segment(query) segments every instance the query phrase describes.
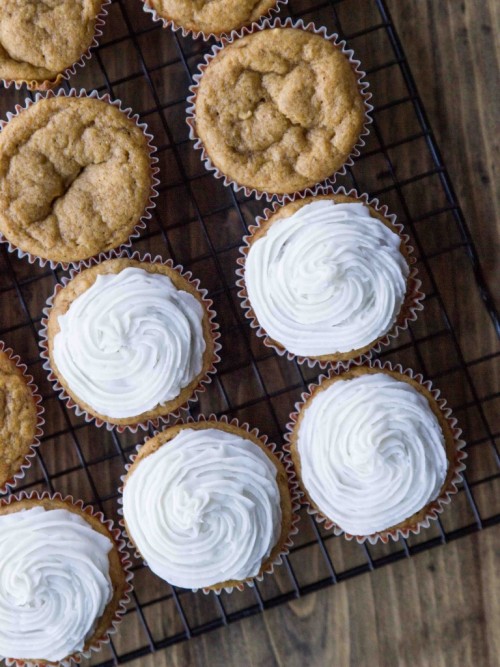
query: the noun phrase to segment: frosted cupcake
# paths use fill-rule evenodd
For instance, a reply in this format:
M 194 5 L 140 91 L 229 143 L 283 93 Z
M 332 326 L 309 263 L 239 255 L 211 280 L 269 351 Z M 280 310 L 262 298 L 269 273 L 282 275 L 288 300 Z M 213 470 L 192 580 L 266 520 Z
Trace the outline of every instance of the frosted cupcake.
M 184 588 L 217 590 L 239 586 L 271 569 L 280 555 L 285 552 L 292 527 L 292 502 L 286 468 L 257 435 L 235 425 L 211 420 L 177 425 L 166 430 L 146 442 L 124 478 L 123 499 L 123 514 L 128 535 L 153 572 L 169 583 Z
M 0 658 L 20 661 L 31 664 L 70 662 L 70 658 L 78 660 L 81 653 L 98 649 L 122 612 L 127 592 L 130 588 L 124 566 L 125 561 L 109 527 L 95 515 L 72 503 L 69 499 L 33 497 L 13 500 L 0 504 L 0 561 L 2 569 L 0 584 Z
M 279 352 L 316 361 L 342 361 L 360 357 L 382 342 L 388 343 L 388 333 L 395 334 L 411 320 L 415 319 L 422 298 L 410 248 L 392 216 L 372 202 L 351 192 L 348 196 L 340 192 L 300 198 L 276 209 L 246 238 L 247 246 L 242 249 L 240 295 L 248 315 L 267 344 Z
M 213 372 L 213 363 L 217 360 L 213 314 L 198 285 L 169 264 L 134 255 L 135 259 L 124 257 L 106 260 L 78 273 L 50 300 L 52 306 L 47 310 L 46 330 L 42 333 L 48 366 L 64 391 L 80 408 L 100 421 L 119 426 L 138 426 L 174 412 L 192 398 L 202 382 L 207 381 L 207 373 Z
M 410 531 L 416 532 L 440 511 L 456 488 L 461 476 L 464 443 L 457 439 L 460 433 L 436 393 L 409 373 L 379 367 L 360 366 L 327 378 L 313 388 L 292 419 L 288 436 L 293 462 L 308 503 L 317 517 L 358 540 L 396 537 L 401 533 L 407 536 Z

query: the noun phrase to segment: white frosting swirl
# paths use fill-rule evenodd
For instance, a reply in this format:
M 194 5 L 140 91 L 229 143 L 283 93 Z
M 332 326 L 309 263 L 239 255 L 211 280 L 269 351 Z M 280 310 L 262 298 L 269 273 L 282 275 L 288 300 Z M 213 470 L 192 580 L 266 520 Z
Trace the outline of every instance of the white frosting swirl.
M 110 539 L 93 529 L 85 519 L 75 513 L 62 509 L 47 510 L 39 506 L 0 517 L 0 657 L 5 658 L 59 661 L 84 648 L 85 643 L 93 634 L 96 624 L 112 597 L 113 587 L 110 579 L 108 555 L 113 546 Z
M 331 200 L 317 200 L 302 207 L 290 217 L 275 221 L 263 236 L 251 243 L 245 265 L 245 281 L 250 303 L 260 325 L 270 337 L 293 354 L 312 357 L 348 352 L 365 347 L 387 333 L 394 324 L 404 301 L 409 267 L 400 250 L 401 238 L 380 221 L 370 216 L 369 209 L 362 203 L 335 203 Z
M 206 345 L 203 334 L 203 306 L 191 293 L 176 289 L 170 278 L 162 274 L 150 273 L 140 268 L 128 267 L 116 274 L 99 274 L 94 284 L 72 302 L 67 312 L 58 319 L 60 330 L 54 338 L 53 355 L 56 366 L 72 392 L 95 411 L 111 418 L 131 418 L 151 410 L 177 397 L 186 386 L 201 372 L 203 356 Z
M 347 532 L 354 535 L 368 535 L 391 527 L 410 517 L 438 496 L 447 474 L 447 462 L 444 437 L 438 420 L 432 411 L 426 398 L 407 382 L 397 380 L 384 372 L 337 381 L 315 394 L 305 408 L 299 428 L 297 444 L 303 483 L 309 495 L 321 512 Z
M 126 480 L 123 495 L 123 512 L 130 536 L 153 572 L 173 585 L 194 589 L 211 586 L 230 580 L 243 580 L 257 575 L 264 560 L 268 558 L 279 537 L 281 530 L 280 491 L 276 480 L 277 469 L 265 453 L 252 441 L 216 428 L 183 429 L 171 440 L 143 459 Z

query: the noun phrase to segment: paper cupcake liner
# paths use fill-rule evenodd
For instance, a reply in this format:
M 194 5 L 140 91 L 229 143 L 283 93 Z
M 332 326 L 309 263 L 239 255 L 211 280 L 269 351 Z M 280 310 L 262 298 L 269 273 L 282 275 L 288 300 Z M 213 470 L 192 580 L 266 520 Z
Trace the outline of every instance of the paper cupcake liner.
M 0 120 L 0 132 L 15 117 L 42 99 L 57 97 L 73 97 L 97 99 L 115 106 L 141 130 L 146 138 L 150 161 L 150 169 L 151 183 L 149 197 L 142 216 L 134 227 L 126 242 L 119 245 L 115 250 L 121 250 L 131 247 L 134 240 L 138 238 L 147 225 L 146 224 L 152 217 L 152 210 L 156 207 L 155 199 L 158 195 L 157 187 L 161 184 L 157 176 L 160 168 L 156 165 L 159 161 L 155 154 L 157 150 L 153 143 L 154 136 L 148 132 L 148 125 L 140 122 L 139 114 L 134 114 L 132 109 L 124 106 L 120 99 L 113 100 L 108 93 L 100 95 L 95 90 L 88 93 L 83 89 L 79 91 L 73 88 L 67 92 L 60 90 L 56 92 L 50 90 L 45 94 L 37 93 L 34 99 L 26 98 L 24 106 L 17 104 L 13 112 L 6 112 L 7 120 Z M 9 252 L 14 253 L 20 258 L 27 258 L 30 264 L 38 263 L 42 268 L 49 264 L 51 269 L 61 268 L 65 270 L 84 266 L 88 268 L 93 260 L 103 253 L 99 253 L 87 259 L 70 262 L 61 262 L 43 258 L 21 249 L 9 240 L 0 231 L 0 242 L 5 244 Z
M 212 61 L 222 49 L 239 39 L 250 34 L 267 29 L 280 28 L 296 28 L 312 32 L 328 40 L 338 47 L 349 61 L 358 81 L 358 88 L 364 101 L 365 113 L 365 120 L 358 140 L 344 163 L 334 174 L 315 185 L 333 185 L 338 177 L 345 175 L 347 168 L 354 164 L 354 159 L 360 155 L 360 149 L 366 144 L 364 139 L 369 133 L 369 125 L 373 122 L 370 114 L 374 107 L 368 102 L 373 95 L 368 91 L 369 83 L 363 80 L 366 75 L 360 68 L 361 62 L 355 59 L 353 50 L 347 48 L 345 40 L 341 40 L 337 34 L 329 34 L 324 26 L 318 28 L 311 22 L 306 24 L 301 20 L 294 21 L 289 18 L 283 21 L 275 18 L 274 20 L 266 19 L 261 23 L 255 23 L 238 31 L 234 31 L 221 39 L 221 45 L 214 45 L 209 53 L 205 55 L 204 60 L 198 67 L 199 72 L 193 76 L 194 84 L 189 87 L 190 94 L 187 99 L 188 106 L 186 111 L 187 115 L 186 121 L 189 127 L 189 138 L 195 142 L 194 148 L 201 151 L 201 158 L 207 171 L 212 172 L 215 178 L 222 179 L 225 186 L 231 186 L 235 192 L 243 191 L 246 197 L 254 196 L 258 199 L 264 197 L 269 203 L 273 198 L 282 203 L 288 195 L 275 193 L 245 186 L 238 183 L 222 172 L 214 165 L 197 133 L 196 126 L 196 101 L 199 84 L 204 73 Z M 303 189 L 294 194 L 307 191 Z
M 212 300 L 208 298 L 208 291 L 200 287 L 200 281 L 192 276 L 191 272 L 186 270 L 180 265 L 175 265 L 171 259 L 164 260 L 161 256 L 152 257 L 149 253 L 142 255 L 137 251 L 129 255 L 123 250 L 115 250 L 106 253 L 102 253 L 97 257 L 92 259 L 82 267 L 70 270 L 69 277 L 63 277 L 61 283 L 56 285 L 53 293 L 47 300 L 41 323 L 40 337 L 41 357 L 44 361 L 43 367 L 48 373 L 48 378 L 53 385 L 54 390 L 67 407 L 74 410 L 77 416 L 83 416 L 87 423 L 93 422 L 99 428 L 103 426 L 110 431 L 114 429 L 119 433 L 126 431 L 135 433 L 140 429 L 147 431 L 150 427 L 157 429 L 161 424 L 166 425 L 186 414 L 189 405 L 196 402 L 212 381 L 212 377 L 216 372 L 216 364 L 220 362 L 219 352 L 221 348 L 219 341 L 220 335 Z M 122 258 L 150 263 L 158 263 L 173 269 L 196 289 L 202 300 L 209 319 L 211 336 L 214 343 L 214 355 L 210 366 L 186 402 L 168 415 L 160 416 L 130 425 L 117 425 L 94 416 L 74 401 L 66 391 L 51 368 L 48 344 L 48 317 L 55 297 L 72 279 L 86 268 L 99 264 L 106 260 Z
M 190 416 L 184 420 L 180 420 L 168 426 L 175 426 L 180 424 L 199 423 L 223 423 L 239 428 L 256 437 L 262 442 L 270 452 L 274 454 L 284 467 L 287 475 L 292 511 L 290 531 L 281 551 L 263 570 L 257 577 L 239 582 L 234 587 L 191 589 L 195 593 L 200 589 L 205 595 L 213 592 L 218 596 L 224 591 L 231 594 L 235 588 L 242 592 L 246 586 L 251 588 L 255 586 L 255 582 L 261 582 L 266 574 L 272 574 L 277 566 L 281 565 L 285 556 L 289 554 L 293 544 L 293 538 L 298 532 L 297 524 L 299 520 L 300 499 L 301 495 L 293 464 L 289 458 L 283 452 L 279 451 L 274 443 L 270 443 L 267 436 L 259 433 L 258 428 L 252 428 L 246 423 L 241 423 L 235 418 L 229 419 L 225 414 L 218 419 L 214 413 L 207 416 L 201 415 L 196 419 Z M 118 512 L 123 518 L 123 494 L 124 482 L 127 474 L 137 457 L 140 450 L 151 438 L 148 437 L 144 442 L 136 446 L 136 453 L 131 455 L 129 461 L 125 467 L 125 474 L 120 477 L 122 484 L 118 490 L 119 494 L 118 502 L 120 506 Z M 128 547 L 147 568 L 147 563 L 128 534 L 124 518 L 119 521 Z M 161 432 L 155 431 L 152 438 Z
M 370 199 L 366 193 L 358 194 L 356 190 L 352 189 L 348 192 L 343 186 L 336 189 L 330 186 L 316 186 L 296 195 L 286 196 L 282 203 L 274 202 L 271 208 L 266 208 L 261 216 L 256 218 L 256 224 L 249 227 L 249 234 L 243 237 L 244 245 L 239 247 L 240 256 L 237 260 L 237 264 L 241 267 L 236 270 L 236 275 L 240 278 L 235 282 L 239 288 L 238 295 L 246 317 L 249 321 L 257 336 L 262 339 L 265 346 L 274 350 L 279 356 L 285 356 L 290 361 L 295 360 L 301 364 L 306 363 L 311 368 L 317 363 L 322 370 L 328 366 L 343 367 L 351 361 L 360 362 L 369 360 L 374 353 L 378 353 L 403 331 L 407 330 L 410 323 L 415 321 L 424 307 L 423 302 L 425 295 L 421 290 L 421 282 L 417 277 L 418 271 L 415 265 L 417 260 L 414 255 L 414 249 L 410 244 L 410 238 L 405 232 L 403 225 L 397 222 L 396 214 L 390 214 L 386 205 L 381 205 L 378 199 Z M 250 249 L 252 237 L 281 207 L 299 199 L 321 195 L 341 195 L 355 198 L 375 210 L 388 220 L 397 231 L 406 250 L 410 272 L 407 279 L 407 290 L 401 310 L 405 310 L 405 317 L 399 321 L 399 316 L 389 332 L 375 342 L 368 351 L 346 360 L 321 360 L 317 358 L 293 354 L 275 342 L 260 325 L 251 305 L 246 288 L 244 273 L 246 258 Z
M 22 373 L 28 387 L 32 394 L 36 410 L 36 426 L 34 439 L 20 467 L 0 488 L 0 495 L 12 490 L 17 484 L 21 480 L 25 477 L 26 473 L 31 466 L 33 460 L 36 455 L 36 450 L 40 444 L 40 439 L 43 434 L 43 427 L 45 423 L 43 416 L 45 411 L 42 405 L 42 398 L 32 376 L 27 373 L 27 366 L 21 360 L 19 356 L 14 353 L 12 349 L 8 348 L 3 341 L 0 341 L 0 351 L 7 355 L 10 360 Z
M 462 431 L 457 425 L 457 420 L 452 415 L 452 410 L 448 407 L 445 399 L 441 398 L 441 391 L 433 387 L 431 380 L 425 380 L 421 374 L 414 373 L 412 369 L 403 369 L 400 364 L 393 365 L 389 362 L 382 363 L 379 359 L 368 363 L 351 362 L 343 369 L 336 371 L 332 369 L 327 375 L 321 375 L 316 383 L 309 385 L 308 391 L 301 394 L 301 400 L 295 404 L 295 411 L 290 414 L 290 420 L 286 427 L 284 450 L 288 459 L 292 460 L 291 446 L 293 432 L 297 423 L 298 416 L 307 401 L 313 393 L 323 382 L 340 375 L 345 371 L 353 367 L 365 366 L 369 368 L 392 371 L 403 374 L 429 391 L 434 399 L 447 423 L 453 437 L 455 449 L 453 459 L 448 461 L 448 465 L 452 470 L 452 474 L 437 498 L 426 506 L 426 513 L 423 519 L 404 529 L 396 527 L 364 536 L 351 534 L 345 531 L 313 505 L 305 488 L 298 476 L 301 493 L 301 501 L 309 515 L 313 516 L 317 523 L 322 523 L 327 530 L 332 530 L 336 536 L 342 535 L 348 540 L 355 539 L 360 545 L 367 541 L 372 545 L 380 541 L 385 544 L 389 542 L 389 538 L 396 542 L 400 537 L 407 539 L 411 534 L 418 535 L 422 528 L 429 528 L 431 520 L 436 520 L 450 502 L 453 495 L 457 493 L 459 484 L 464 480 L 462 474 L 466 467 L 463 461 L 467 458 L 467 454 L 464 450 L 466 443 L 461 437 Z
M 40 493 L 33 491 L 29 493 L 23 491 L 16 495 L 12 495 L 6 499 L 0 500 L 0 507 L 9 505 L 19 500 L 32 499 L 42 500 L 46 499 L 61 501 L 70 504 L 79 510 L 98 520 L 108 531 L 119 553 L 121 564 L 124 571 L 126 584 L 123 596 L 116 609 L 109 628 L 103 636 L 97 639 L 87 650 L 73 654 L 58 663 L 61 667 L 71 667 L 85 659 L 91 658 L 92 653 L 100 651 L 104 646 L 110 643 L 111 638 L 115 633 L 126 612 L 130 599 L 130 594 L 133 589 L 132 583 L 133 575 L 125 541 L 122 536 L 119 528 L 115 528 L 113 522 L 105 518 L 102 512 L 96 511 L 92 506 L 84 504 L 83 500 L 75 500 L 71 495 L 63 496 L 59 493 L 51 494 L 47 492 Z M 9 667 L 47 667 L 47 665 L 56 664 L 42 660 L 25 660 L 6 658 L 4 663 Z
M 212 38 L 219 40 L 226 38 L 232 33 L 225 31 L 218 33 L 199 31 L 192 30 L 179 25 L 174 21 L 161 16 L 149 3 L 150 0 L 141 0 L 144 4 L 143 9 L 145 12 L 151 15 L 154 21 L 158 21 L 162 23 L 163 28 L 170 29 L 175 32 L 180 30 L 183 37 L 191 36 L 194 40 L 200 38 L 205 42 Z M 265 18 L 272 19 L 274 15 L 279 13 L 283 6 L 288 5 L 288 0 L 276 0 L 274 6 L 259 17 L 259 19 L 246 26 L 250 28 L 257 24 Z
M 75 63 L 58 73 L 55 79 L 43 81 L 31 80 L 13 80 L 0 79 L 5 88 L 13 86 L 19 91 L 24 84 L 30 90 L 47 91 L 60 85 L 65 81 L 69 80 L 70 76 L 75 75 L 77 67 L 83 68 L 92 56 L 92 50 L 99 45 L 99 41 L 103 34 L 103 30 L 108 12 L 108 7 L 112 2 L 112 0 L 103 0 L 102 6 L 100 11 L 96 18 L 93 41 L 89 47 Z

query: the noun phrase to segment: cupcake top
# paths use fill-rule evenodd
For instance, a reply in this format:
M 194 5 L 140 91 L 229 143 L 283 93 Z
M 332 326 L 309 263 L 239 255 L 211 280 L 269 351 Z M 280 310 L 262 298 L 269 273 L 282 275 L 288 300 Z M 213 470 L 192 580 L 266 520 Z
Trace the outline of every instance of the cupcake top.
M 205 35 L 227 33 L 256 21 L 276 5 L 276 0 L 145 0 L 145 4 L 156 11 L 161 18 L 172 22 L 177 26 L 193 32 L 203 32 Z
M 48 3 L 37 0 L 2 0 L 0 7 L 0 80 L 29 82 L 34 88 L 49 87 L 55 84 L 59 74 L 74 64 L 91 46 L 94 38 L 96 19 L 102 8 L 103 0 L 52 0 Z
M 128 534 L 153 572 L 171 584 L 192 589 L 227 586 L 257 576 L 279 545 L 283 531 L 289 532 L 290 501 L 285 472 L 280 463 L 259 440 L 243 430 L 230 425 L 212 422 L 202 423 L 169 429 L 146 442 L 125 479 L 123 494 L 123 511 Z
M 191 395 L 212 360 L 213 348 L 208 315 L 202 299 L 196 288 L 176 271 L 160 263 L 141 262 L 127 259 L 112 259 L 79 273 L 55 297 L 48 321 L 49 349 L 51 365 L 60 382 L 77 403 L 95 416 L 117 424 L 138 423 L 146 419 L 173 411 Z
M 356 144 L 363 129 L 365 106 L 352 65 L 340 49 L 331 41 L 317 34 L 299 28 L 276 28 L 257 31 L 225 46 L 209 64 L 201 77 L 195 100 L 195 114 L 196 132 L 214 166 L 237 184 L 270 193 L 292 193 L 313 185 L 331 176 L 344 164 Z
M 446 479 L 448 467 L 445 436 L 442 429 L 446 424 L 437 405 L 433 405 L 421 391 L 422 387 L 403 375 L 361 368 L 323 382 L 302 407 L 292 440 L 292 453 L 304 489 L 315 507 L 349 535 L 366 536 L 392 528 L 413 516 L 438 497 Z
M 0 231 L 7 240 L 22 250 L 36 256 L 56 262 L 77 262 L 125 243 L 143 214 L 149 198 L 152 180 L 149 148 L 143 132 L 133 120 L 115 106 L 99 99 L 60 96 L 41 99 L 12 118 L 0 132 Z
M 23 372 L 9 356 L 5 351 L 0 350 L 0 490 L 19 471 L 35 439 L 37 428 L 37 409 L 33 393 Z
M 324 197 L 312 197 L 286 205 L 253 233 L 245 262 L 244 281 L 250 304 L 260 325 L 272 341 L 292 354 L 321 360 L 346 359 L 366 351 L 391 330 L 401 312 L 407 290 L 409 268 L 400 237 L 392 225 L 372 208 L 353 198 L 333 195 Z
M 110 575 L 109 555 L 114 545 L 110 538 L 94 529 L 82 515 L 60 508 L 47 510 L 42 506 L 34 506 L 29 509 L 22 509 L 9 513 L 0 513 L 0 561 L 2 565 L 0 582 L 0 657 L 25 660 L 59 661 L 83 650 L 113 597 L 113 585 Z

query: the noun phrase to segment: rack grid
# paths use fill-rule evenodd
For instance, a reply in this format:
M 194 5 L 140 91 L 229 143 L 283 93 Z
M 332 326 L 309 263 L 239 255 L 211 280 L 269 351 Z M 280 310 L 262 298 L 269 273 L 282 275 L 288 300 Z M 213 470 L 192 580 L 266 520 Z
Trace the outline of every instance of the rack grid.
M 360 157 L 336 183 L 380 198 L 405 226 L 415 248 L 426 297 L 425 308 L 417 321 L 378 356 L 422 373 L 442 390 L 464 430 L 469 458 L 465 480 L 453 503 L 431 527 L 408 539 L 368 547 L 333 536 L 302 510 L 296 544 L 282 566 L 251 589 L 218 596 L 174 589 L 154 576 L 142 563 L 134 559 L 135 591 L 125 619 L 109 646 L 86 662 L 104 667 L 121 664 L 262 611 L 500 522 L 499 391 L 495 383 L 500 367 L 497 339 L 500 323 L 467 226 L 443 162 L 385 0 L 292 0 L 280 14 L 324 26 L 345 38 L 366 71 L 375 107 L 370 135 Z M 212 43 L 203 43 L 162 28 L 141 10 L 140 0 L 112 0 L 103 38 L 91 61 L 64 85 L 110 93 L 138 113 L 154 134 L 161 171 L 160 193 L 152 220 L 131 249 L 171 258 L 193 272 L 210 292 L 222 331 L 222 359 L 217 376 L 190 413 L 229 415 L 257 427 L 281 447 L 287 418 L 303 391 L 321 372 L 279 357 L 254 336 L 238 302 L 235 269 L 241 238 L 266 204 L 233 192 L 206 172 L 191 144 L 185 119 L 185 101 L 194 72 Z M 35 462 L 16 490 L 51 490 L 78 497 L 102 510 L 108 518 L 117 519 L 117 489 L 125 462 L 143 436 L 102 430 L 76 416 L 56 396 L 42 369 L 38 346 L 42 307 L 64 272 L 34 265 L 7 252 L 3 244 L 0 254 L 1 338 L 23 358 L 41 390 L 46 411 L 45 432 Z M 0 93 L 1 115 L 25 100 L 26 92 L 10 89 Z M 467 346 L 471 332 L 481 330 L 481 346 Z

